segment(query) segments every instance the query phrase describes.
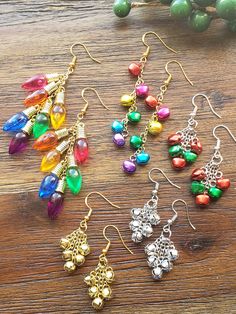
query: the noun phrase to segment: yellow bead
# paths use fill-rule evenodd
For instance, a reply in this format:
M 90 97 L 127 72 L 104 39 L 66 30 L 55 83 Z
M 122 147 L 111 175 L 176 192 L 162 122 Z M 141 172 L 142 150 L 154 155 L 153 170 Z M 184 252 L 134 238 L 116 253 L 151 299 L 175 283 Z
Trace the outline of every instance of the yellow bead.
M 120 102 L 122 106 L 126 107 L 130 107 L 131 106 L 134 104 L 134 97 L 130 95 L 123 95 L 121 98 Z
M 87 255 L 90 253 L 90 248 L 87 243 L 83 243 L 80 248 L 80 252 L 81 254 L 86 256 Z
M 40 167 L 41 171 L 46 172 L 48 172 L 55 168 L 55 167 L 60 161 L 60 153 L 56 150 L 50 150 L 42 159 L 41 165 Z
M 72 259 L 73 252 L 70 250 L 67 250 L 63 251 L 62 255 L 63 259 L 67 261 Z
M 70 243 L 70 241 L 68 239 L 64 238 L 63 237 L 60 241 L 60 247 L 63 249 L 65 249 L 69 247 Z
M 78 266 L 82 265 L 85 261 L 85 257 L 83 255 L 79 254 L 75 256 L 75 264 Z
M 50 115 L 52 127 L 56 130 L 60 128 L 60 126 L 64 123 L 66 116 L 66 111 L 64 106 L 58 104 L 54 105 L 51 111 Z
M 71 261 L 67 261 L 64 265 L 64 270 L 70 273 L 75 271 L 76 267 L 76 265 Z
M 152 121 L 150 122 L 149 123 L 148 128 L 148 132 L 153 135 L 157 135 L 158 134 L 163 130 L 163 126 L 160 122 L 156 121 Z
M 84 282 L 88 285 L 92 284 L 91 283 L 91 277 L 92 276 L 88 275 L 84 278 Z
M 98 310 L 102 309 L 104 304 L 102 299 L 99 297 L 97 298 L 95 298 L 92 303 L 93 308 L 97 310 Z
M 110 287 L 105 287 L 102 291 L 102 296 L 107 299 L 109 299 L 111 296 L 112 291 L 111 291 Z
M 114 272 L 112 270 L 108 270 L 106 273 L 106 278 L 109 283 L 113 281 L 114 277 Z
M 96 286 L 92 286 L 91 288 L 90 286 L 88 293 L 89 291 L 89 296 L 92 298 L 94 298 L 96 295 L 98 291 L 98 288 Z

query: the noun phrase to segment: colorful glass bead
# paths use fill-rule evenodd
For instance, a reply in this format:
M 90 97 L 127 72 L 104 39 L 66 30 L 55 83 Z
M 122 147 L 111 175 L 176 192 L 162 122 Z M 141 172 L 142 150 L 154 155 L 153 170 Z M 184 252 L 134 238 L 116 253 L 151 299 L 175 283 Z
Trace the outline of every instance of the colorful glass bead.
M 133 105 L 134 103 L 134 97 L 130 95 L 124 95 L 121 97 L 120 104 L 125 107 L 129 107 Z
M 195 139 L 191 145 L 191 150 L 198 155 L 202 152 L 202 145 L 198 139 Z
M 191 192 L 196 195 L 198 194 L 202 194 L 205 190 L 205 185 L 202 183 L 198 181 L 192 181 L 191 186 Z
M 178 144 L 182 143 L 181 142 L 181 135 L 179 134 L 175 134 L 177 133 L 170 135 L 168 138 L 168 144 L 172 146 Z
M 221 197 L 223 193 L 224 192 L 220 189 L 216 187 L 211 187 L 208 191 L 209 196 L 215 200 L 219 199 Z
M 170 111 L 168 107 L 160 107 L 158 110 L 157 114 L 159 122 L 160 121 L 164 121 L 168 119 L 170 115 Z
M 48 172 L 52 170 L 58 164 L 60 160 L 60 156 L 61 156 L 59 152 L 55 149 L 50 151 L 42 158 L 41 167 L 40 165 L 40 170 L 43 172 Z
M 66 172 L 66 181 L 69 188 L 72 193 L 76 195 L 77 194 L 80 192 L 82 185 L 82 176 L 80 171 L 78 167 L 76 166 L 72 166 L 74 167 L 69 167 Z
M 146 104 L 149 109 L 156 109 L 156 108 L 158 105 L 159 104 L 157 99 L 153 96 L 150 95 L 146 97 L 145 102 Z
M 119 147 L 123 147 L 125 144 L 125 140 L 122 134 L 118 133 L 117 133 L 113 136 L 113 140 L 114 144 L 115 144 Z
M 59 179 L 55 174 L 51 173 L 45 177 L 41 183 L 39 191 L 39 197 L 42 198 L 46 198 L 50 197 L 55 190 L 57 186 Z
M 13 154 L 21 152 L 26 148 L 30 137 L 29 134 L 26 133 L 22 131 L 17 133 L 16 133 L 14 137 L 12 139 L 9 145 L 9 154 Z
M 176 157 L 172 159 L 172 165 L 174 168 L 174 169 L 178 170 L 182 170 L 186 165 L 186 161 L 182 158 L 178 157 Z
M 121 18 L 126 17 L 129 13 L 131 9 L 131 2 L 128 0 L 115 0 L 114 4 L 113 5 L 113 11 L 115 14 L 117 16 Z
M 222 190 L 225 190 L 229 188 L 230 186 L 230 180 L 228 179 L 220 178 L 222 179 L 218 179 L 216 183 L 216 187 Z
M 46 151 L 51 149 L 55 147 L 57 147 L 56 146 L 58 142 L 58 138 L 57 134 L 53 131 L 48 131 L 42 135 L 34 142 L 33 147 L 35 149 L 41 151 Z
M 138 76 L 139 76 L 141 72 L 141 68 L 139 63 L 136 63 L 134 62 L 130 64 L 128 68 L 130 74 L 137 77 Z
M 136 156 L 136 161 L 138 165 L 146 165 L 148 163 L 150 159 L 150 155 L 144 151 L 143 151 Z
M 198 155 L 189 150 L 183 152 L 183 156 L 187 163 L 194 163 L 196 160 Z
M 141 84 L 137 86 L 135 90 L 137 96 L 141 98 L 146 98 L 148 96 L 149 88 L 148 86 L 144 84 Z
M 60 128 L 64 122 L 66 117 L 66 111 L 64 106 L 59 104 L 57 104 L 52 107 L 50 115 L 52 127 L 56 130 Z
M 196 195 L 195 202 L 198 205 L 202 206 L 206 206 L 210 203 L 210 199 L 209 195 L 205 194 L 198 194 L 200 195 Z
M 141 114 L 139 112 L 133 111 L 131 113 L 130 111 L 127 115 L 129 121 L 132 122 L 136 123 L 140 121 L 141 119 Z
M 56 219 L 58 215 L 59 215 L 63 208 L 64 196 L 64 194 L 60 192 L 55 191 L 50 197 L 50 198 L 47 205 L 48 215 L 49 218 L 53 220 Z
M 34 138 L 38 138 L 39 137 L 46 132 L 49 128 L 49 126 L 50 120 L 48 115 L 44 113 L 39 113 L 36 117 L 33 127 L 33 134 Z
M 86 138 L 80 138 L 76 140 L 74 147 L 74 155 L 77 163 L 80 164 L 84 163 L 87 159 L 89 154 L 88 143 Z
M 200 181 L 206 178 L 206 174 L 204 170 L 200 168 L 196 169 L 195 168 L 192 172 L 191 176 L 192 180 L 196 181 Z
M 163 129 L 163 125 L 158 121 L 152 120 L 154 121 L 150 121 L 148 125 L 148 132 L 153 135 L 158 135 Z
M 142 138 L 140 136 L 134 135 L 130 137 L 130 146 L 135 149 L 136 149 L 140 148 L 143 142 L 142 143 Z
M 176 157 L 180 156 L 183 152 L 182 146 L 180 145 L 174 145 L 170 147 L 168 151 L 170 156 L 172 157 Z
M 117 120 L 115 120 L 114 122 L 113 120 L 112 127 L 112 131 L 115 133 L 122 133 L 122 132 L 124 128 L 124 127 L 123 123 Z
M 135 172 L 136 171 L 136 167 L 135 163 L 130 160 L 127 160 L 123 162 L 123 168 L 124 172 L 131 174 Z
M 47 100 L 48 95 L 47 91 L 44 89 L 39 89 L 41 90 L 37 90 L 31 94 L 27 96 L 25 100 L 24 101 L 25 106 L 27 107 L 36 105 L 42 103 Z
M 35 75 L 22 84 L 22 88 L 27 90 L 29 91 L 33 91 L 41 89 L 47 85 L 48 83 L 48 79 L 47 81 L 46 75 L 42 74 L 39 74 Z
M 24 113 L 23 111 L 12 116 L 11 118 L 7 120 L 3 126 L 3 131 L 10 132 L 17 132 L 21 130 L 24 127 L 28 120 L 28 118 Z

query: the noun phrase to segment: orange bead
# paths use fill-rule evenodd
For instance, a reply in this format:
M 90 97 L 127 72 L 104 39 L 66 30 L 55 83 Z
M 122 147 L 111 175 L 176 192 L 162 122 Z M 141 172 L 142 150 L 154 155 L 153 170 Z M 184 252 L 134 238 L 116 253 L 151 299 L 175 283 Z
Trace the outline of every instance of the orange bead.
M 25 106 L 28 107 L 36 105 L 42 103 L 47 99 L 48 95 L 47 91 L 43 89 L 39 90 L 38 90 L 27 96 L 27 97 L 24 101 Z
M 147 97 L 146 96 L 145 102 L 148 108 L 150 109 L 154 109 L 156 108 L 158 104 L 158 100 L 154 97 L 150 95 Z
M 216 183 L 216 187 L 222 190 L 225 190 L 229 188 L 230 186 L 230 181 L 229 179 L 225 179 L 221 178 L 222 179 L 218 179 Z
M 200 194 L 196 196 L 195 200 L 196 204 L 202 206 L 206 206 L 210 203 L 210 199 L 209 195 L 205 194 Z
M 186 161 L 182 158 L 178 157 L 176 157 L 172 159 L 172 165 L 174 168 L 174 169 L 178 170 L 182 170 L 186 165 Z
M 56 147 L 56 146 L 58 142 L 58 138 L 57 134 L 53 131 L 48 131 L 42 135 L 34 142 L 33 147 L 35 149 L 41 151 L 46 151 Z

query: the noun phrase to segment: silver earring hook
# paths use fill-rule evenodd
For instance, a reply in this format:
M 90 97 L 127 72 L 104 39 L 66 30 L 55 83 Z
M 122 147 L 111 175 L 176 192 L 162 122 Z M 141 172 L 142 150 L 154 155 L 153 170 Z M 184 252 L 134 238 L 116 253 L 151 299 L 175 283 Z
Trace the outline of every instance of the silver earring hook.
M 151 177 L 151 173 L 156 170 L 160 172 L 161 172 L 161 173 L 166 179 L 169 183 L 171 185 L 179 189 L 181 189 L 181 187 L 173 183 L 167 176 L 164 171 L 159 168 L 155 167 L 157 168 L 152 168 L 149 172 L 148 174 L 150 181 L 156 184 L 157 185 L 158 185 L 160 184 Z
M 200 93 L 197 94 L 192 97 L 192 104 L 194 107 L 194 109 L 192 115 L 195 116 L 199 108 L 198 107 L 195 103 L 195 98 L 199 96 L 200 96 L 206 99 L 209 106 L 213 114 L 219 118 L 221 118 L 221 116 L 216 112 L 212 106 L 210 101 L 208 97 L 204 94 Z
M 221 144 L 220 138 L 216 135 L 216 131 L 218 128 L 222 128 L 226 129 L 228 133 L 236 144 L 236 138 L 228 127 L 222 124 L 220 125 L 215 126 L 212 133 L 213 133 L 213 135 L 217 141 L 217 143 L 215 149 L 220 149 L 220 142 Z
M 196 230 L 196 228 L 192 223 L 190 219 L 189 212 L 189 208 L 187 203 L 182 199 L 175 199 L 177 200 L 173 201 L 172 206 L 172 211 L 174 212 L 174 216 L 170 219 L 168 220 L 168 224 L 171 225 L 172 225 L 175 220 L 177 219 L 178 215 L 178 214 L 174 207 L 177 202 L 181 202 L 185 205 L 187 218 L 189 224 L 193 230 Z

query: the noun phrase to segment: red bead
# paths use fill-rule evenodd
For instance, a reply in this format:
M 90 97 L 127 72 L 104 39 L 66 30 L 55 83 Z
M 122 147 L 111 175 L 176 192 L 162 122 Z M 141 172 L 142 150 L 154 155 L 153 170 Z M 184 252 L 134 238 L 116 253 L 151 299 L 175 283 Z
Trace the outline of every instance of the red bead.
M 225 179 L 221 178 L 222 179 L 218 179 L 216 183 L 216 187 L 220 189 L 225 190 L 229 188 L 230 186 L 230 181 L 229 179 Z
M 33 91 L 41 89 L 48 84 L 48 82 L 46 76 L 47 75 L 42 74 L 38 74 L 36 75 L 35 75 L 22 84 L 22 88 L 23 88 L 29 91 Z
M 148 108 L 151 109 L 156 109 L 156 108 L 158 105 L 159 104 L 157 99 L 153 96 L 149 95 L 145 100 L 145 102 Z
M 131 75 L 135 76 L 139 76 L 141 72 L 141 68 L 139 63 L 136 63 L 134 62 L 130 64 L 128 68 L 129 71 Z
M 179 170 L 183 169 L 186 165 L 186 161 L 182 158 L 178 157 L 176 157 L 172 159 L 172 167 L 173 165 L 174 169 Z
M 169 136 L 168 139 L 168 144 L 172 146 L 178 144 L 182 143 L 181 142 L 181 135 L 179 134 L 173 134 Z
M 196 139 L 192 142 L 191 146 L 191 150 L 197 154 L 197 155 L 201 154 L 202 150 L 202 145 L 198 139 Z
M 88 157 L 88 143 L 86 139 L 87 138 L 80 138 L 76 140 L 74 148 L 74 155 L 76 160 L 78 164 L 84 163 L 87 159 Z
M 202 206 L 206 206 L 210 203 L 210 199 L 209 195 L 205 194 L 200 194 L 196 196 L 195 201 L 196 204 Z
M 204 179 L 205 179 L 206 175 L 204 170 L 200 168 L 196 169 L 194 169 L 191 175 L 192 180 L 196 181 L 200 181 Z

